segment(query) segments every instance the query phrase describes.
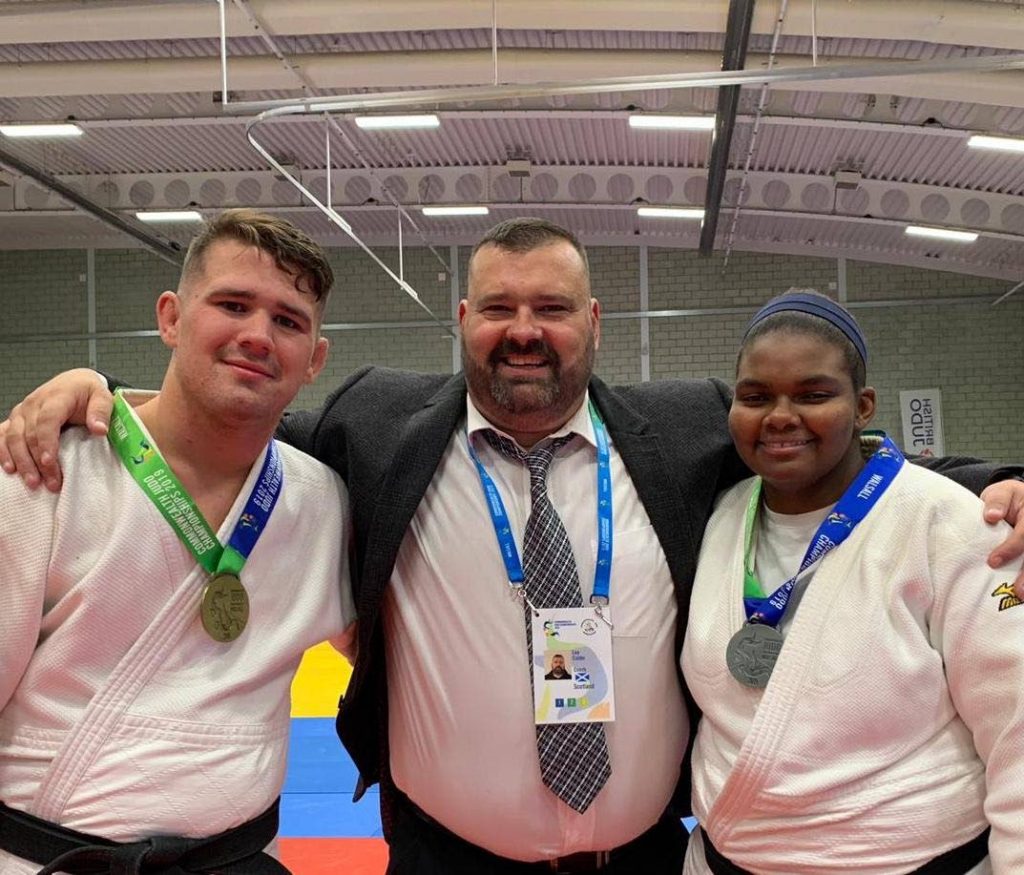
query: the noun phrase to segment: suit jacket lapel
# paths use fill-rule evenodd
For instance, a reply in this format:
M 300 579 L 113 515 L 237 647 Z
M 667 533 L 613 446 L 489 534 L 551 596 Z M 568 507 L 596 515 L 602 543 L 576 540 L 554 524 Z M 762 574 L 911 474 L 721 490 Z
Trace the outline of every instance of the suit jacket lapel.
M 385 477 L 369 531 L 362 570 L 362 590 L 359 607 L 361 616 L 375 616 L 408 526 L 433 477 L 451 436 L 466 411 L 466 387 L 462 374 L 454 376 L 407 421 L 399 439 L 393 460 Z M 650 421 L 608 388 L 601 380 L 593 378 L 589 388 L 659 539 L 678 588 L 682 580 L 688 581 L 687 564 L 695 561 L 695 547 L 683 522 L 686 504 L 661 447 L 659 435 L 652 431 Z
M 675 579 L 685 560 L 694 558 L 694 546 L 691 542 L 688 529 L 682 522 L 686 505 L 661 447 L 660 436 L 652 431 L 650 421 L 614 393 L 600 379 L 592 378 L 590 391 L 607 425 L 613 440 L 654 528 Z
M 413 415 L 408 419 L 402 431 L 392 462 L 384 479 L 369 532 L 363 570 L 363 583 L 366 588 L 360 608 L 361 615 L 368 609 L 376 612 L 380 598 L 393 569 L 401 542 L 438 466 L 452 434 L 466 410 L 466 389 L 463 377 L 460 373 L 450 380 Z

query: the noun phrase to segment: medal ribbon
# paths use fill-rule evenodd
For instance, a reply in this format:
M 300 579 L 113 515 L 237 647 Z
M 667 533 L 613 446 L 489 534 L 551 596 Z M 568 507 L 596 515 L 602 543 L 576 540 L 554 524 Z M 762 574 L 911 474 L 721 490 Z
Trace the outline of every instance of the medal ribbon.
M 156 447 L 149 442 L 123 397 L 121 390 L 116 390 L 108 438 L 129 472 L 203 568 L 211 575 L 226 573 L 238 576 L 270 517 L 281 490 L 283 479 L 283 468 L 275 441 L 271 440 L 258 479 L 225 548 Z
M 612 526 L 613 516 L 609 442 L 605 426 L 592 402 L 587 403 L 595 434 L 597 449 L 597 517 L 598 545 L 593 592 L 590 600 L 592 604 L 605 605 L 609 602 L 612 550 Z M 469 453 L 476 466 L 510 584 L 518 589 L 524 585 L 524 574 L 520 558 L 511 530 L 505 506 L 495 483 L 479 459 L 467 434 L 467 442 Z
M 758 478 L 748 506 L 745 523 L 744 578 L 744 609 L 749 622 L 777 627 L 784 615 L 798 577 L 846 539 L 857 525 L 867 516 L 889 486 L 904 463 L 904 458 L 890 438 L 886 437 L 881 446 L 871 457 L 822 523 L 812 539 L 797 573 L 767 597 L 753 570 L 752 552 L 754 523 L 760 503 L 762 480 Z

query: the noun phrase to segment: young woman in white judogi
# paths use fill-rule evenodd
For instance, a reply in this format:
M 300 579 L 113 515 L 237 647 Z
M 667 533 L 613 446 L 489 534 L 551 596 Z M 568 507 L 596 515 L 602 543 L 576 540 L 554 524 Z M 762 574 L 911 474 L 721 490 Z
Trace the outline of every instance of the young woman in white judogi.
M 982 524 L 978 499 L 946 478 L 904 463 L 858 525 L 835 508 L 879 444 L 860 437 L 875 411 L 875 393 L 863 385 L 866 354 L 860 329 L 849 313 L 821 296 L 790 292 L 755 315 L 740 352 L 730 426 L 740 456 L 758 475 L 723 494 L 704 536 L 682 660 L 686 680 L 703 712 L 693 755 L 693 806 L 700 825 L 691 840 L 684 872 L 893 875 L 903 872 L 1024 874 L 1024 608 L 1009 587 L 1020 564 L 993 572 L 984 558 L 1004 536 L 1004 528 Z M 826 517 L 847 530 L 845 540 L 799 574 L 772 645 L 770 630 L 751 630 L 745 592 L 745 562 L 766 597 L 795 575 Z M 744 531 L 749 508 L 753 512 L 749 545 Z M 870 494 L 874 479 L 855 487 Z M 760 478 L 762 500 L 752 502 Z

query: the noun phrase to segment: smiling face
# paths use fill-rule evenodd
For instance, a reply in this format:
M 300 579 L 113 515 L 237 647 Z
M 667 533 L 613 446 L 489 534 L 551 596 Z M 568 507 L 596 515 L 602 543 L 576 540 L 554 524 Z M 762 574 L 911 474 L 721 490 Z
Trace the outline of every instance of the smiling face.
M 775 330 L 758 336 L 745 347 L 737 365 L 737 381 L 728 423 L 738 453 L 748 466 L 763 478 L 765 499 L 771 510 L 791 514 L 806 512 L 827 506 L 837 500 L 863 466 L 859 443 L 859 432 L 870 422 L 875 410 L 875 392 L 869 387 L 856 392 L 843 350 L 816 335 L 788 330 Z
M 591 296 L 584 261 L 568 241 L 558 240 L 524 252 L 511 251 L 490 243 L 478 249 L 470 265 L 468 297 L 459 306 L 463 365 L 470 397 L 487 419 L 527 447 L 561 427 L 582 403 L 593 367 L 594 355 L 599 342 L 599 305 Z
M 228 238 L 213 243 L 203 257 L 201 269 L 187 275 L 177 293 L 165 292 L 158 301 L 158 320 L 163 341 L 174 351 L 167 378 L 186 401 L 208 416 L 236 422 L 275 422 L 303 384 L 310 383 L 324 365 L 328 342 L 319 336 L 319 313 L 313 297 L 296 288 L 295 277 L 278 267 L 271 255 Z

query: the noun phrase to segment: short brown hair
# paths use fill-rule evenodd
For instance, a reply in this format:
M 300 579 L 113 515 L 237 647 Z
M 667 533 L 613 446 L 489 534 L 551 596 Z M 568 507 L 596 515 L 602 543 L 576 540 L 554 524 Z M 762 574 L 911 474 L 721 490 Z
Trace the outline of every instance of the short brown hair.
M 520 217 L 503 221 L 491 228 L 474 247 L 470 255 L 470 265 L 478 250 L 487 245 L 493 245 L 510 252 L 525 253 L 561 241 L 569 242 L 581 258 L 586 278 L 589 283 L 589 263 L 585 249 L 579 239 L 571 231 L 544 219 L 532 217 Z
M 252 246 L 272 256 L 278 268 L 294 277 L 296 290 L 313 297 L 322 312 L 334 281 L 334 276 L 323 249 L 307 235 L 289 222 L 253 209 L 241 208 L 226 210 L 206 222 L 203 228 L 192 240 L 187 251 L 181 273 L 182 281 L 203 268 L 204 255 L 218 240 L 234 240 L 244 245 Z

